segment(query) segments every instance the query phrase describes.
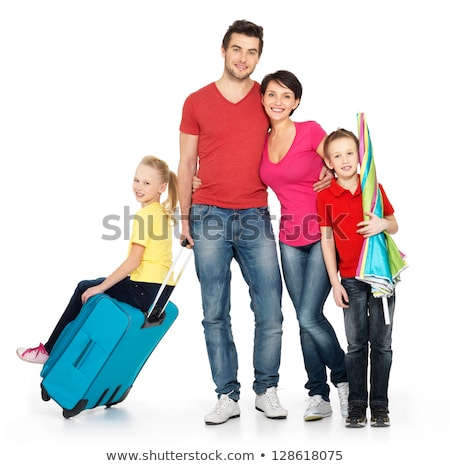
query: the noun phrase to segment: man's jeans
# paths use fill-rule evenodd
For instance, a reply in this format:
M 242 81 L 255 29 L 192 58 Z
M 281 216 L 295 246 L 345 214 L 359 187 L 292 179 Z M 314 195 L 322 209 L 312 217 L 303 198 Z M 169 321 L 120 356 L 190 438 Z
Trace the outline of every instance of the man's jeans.
M 239 265 L 250 292 L 250 306 L 254 313 L 255 321 L 253 365 L 254 363 L 254 380 L 253 389 L 258 394 L 264 393 L 268 387 L 278 386 L 282 331 L 281 292 L 282 287 L 276 247 L 268 208 L 240 209 L 225 209 L 207 205 L 195 205 L 191 207 L 190 220 L 191 234 L 195 242 L 194 247 L 196 270 L 200 282 L 204 315 L 203 324 L 210 366 L 217 394 L 227 394 L 235 400 L 239 399 L 240 387 L 237 376 L 238 366 L 238 357 L 232 334 L 230 314 L 231 262 L 234 257 Z M 247 307 L 247 301 L 244 296 L 240 297 L 241 307 L 234 312 L 235 316 Z
M 330 378 L 334 385 L 347 381 L 344 353 L 342 349 L 332 326 L 323 313 L 323 307 L 331 288 L 322 253 L 320 241 L 305 246 L 294 247 L 280 242 L 281 261 L 285 283 L 294 306 L 299 324 L 301 345 L 305 367 L 308 377 L 305 388 L 309 390 L 309 396 L 320 395 L 328 402 L 330 389 L 327 383 L 326 367 L 330 369 Z
M 344 309 L 344 318 L 346 334 L 348 342 L 348 351 L 346 355 L 346 362 L 349 381 L 349 405 L 368 406 L 368 389 L 367 376 L 370 345 L 370 390 L 369 405 L 372 409 L 378 406 L 388 408 L 388 384 L 392 360 L 391 337 L 392 339 L 392 326 L 395 303 L 395 295 L 388 299 L 390 319 L 390 325 L 385 324 L 382 302 L 382 298 L 377 298 L 372 295 L 370 285 L 353 278 L 342 278 L 342 284 L 348 293 L 349 301 L 349 308 Z

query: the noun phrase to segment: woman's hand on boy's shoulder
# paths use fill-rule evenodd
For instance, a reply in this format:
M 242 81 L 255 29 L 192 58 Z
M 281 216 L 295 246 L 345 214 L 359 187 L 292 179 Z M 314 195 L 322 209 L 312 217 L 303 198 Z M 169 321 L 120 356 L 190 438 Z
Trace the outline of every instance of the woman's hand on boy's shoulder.
M 329 187 L 331 184 L 332 179 L 335 177 L 334 172 L 334 171 L 329 169 L 326 165 L 324 165 L 321 170 L 320 174 L 319 175 L 319 179 L 313 186 L 313 190 L 317 192 Z

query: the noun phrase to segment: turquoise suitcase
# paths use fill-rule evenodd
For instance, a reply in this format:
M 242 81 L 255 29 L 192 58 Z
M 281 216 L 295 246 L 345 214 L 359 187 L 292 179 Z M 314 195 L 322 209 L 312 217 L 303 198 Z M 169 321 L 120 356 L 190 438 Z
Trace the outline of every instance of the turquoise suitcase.
M 149 357 L 178 315 L 178 308 L 169 301 L 161 318 L 153 321 L 147 320 L 144 312 L 125 303 L 120 302 L 102 293 L 89 299 L 76 319 L 64 329 L 42 371 L 41 394 L 44 401 L 52 399 L 62 407 L 64 418 L 74 417 L 82 411 L 100 406 L 108 407 L 121 402 L 126 398 L 136 378 Z
M 147 313 L 130 305 L 118 301 L 105 294 L 99 294 L 89 299 L 83 306 L 79 315 L 74 321 L 67 325 L 61 334 L 41 372 L 41 396 L 44 401 L 54 400 L 62 409 L 64 418 L 70 418 L 85 410 L 101 406 L 109 407 L 123 401 L 127 396 L 137 376 L 151 354 L 178 316 L 178 310 L 175 304 L 168 300 L 171 292 L 164 291 L 165 285 L 172 272 L 179 253 L 152 306 Z M 183 271 L 190 254 L 183 265 Z

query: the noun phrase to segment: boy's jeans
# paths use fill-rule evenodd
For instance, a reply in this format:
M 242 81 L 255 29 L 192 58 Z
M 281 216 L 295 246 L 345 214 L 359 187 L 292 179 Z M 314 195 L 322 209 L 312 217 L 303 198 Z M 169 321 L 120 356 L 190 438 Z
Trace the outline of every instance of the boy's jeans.
M 348 344 L 348 351 L 346 355 L 346 363 L 349 382 L 349 405 L 356 405 L 367 407 L 369 400 L 369 405 L 372 410 L 378 406 L 388 408 L 388 385 L 392 359 L 391 343 L 392 339 L 392 327 L 395 302 L 395 295 L 388 299 L 390 325 L 385 324 L 383 311 L 382 298 L 377 298 L 372 295 L 370 285 L 354 278 L 342 278 L 342 284 L 348 293 L 349 301 L 349 308 L 344 309 L 344 317 L 345 327 Z M 368 394 L 368 382 L 367 378 L 369 356 L 370 358 L 370 398 Z

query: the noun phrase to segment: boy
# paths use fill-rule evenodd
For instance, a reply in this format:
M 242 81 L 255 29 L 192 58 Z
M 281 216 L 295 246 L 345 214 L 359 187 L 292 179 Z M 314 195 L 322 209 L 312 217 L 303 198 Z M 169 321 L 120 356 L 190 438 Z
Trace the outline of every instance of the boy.
M 384 217 L 381 218 L 370 212 L 363 212 L 360 179 L 357 169 L 359 160 L 358 153 L 359 142 L 355 134 L 343 129 L 339 129 L 327 136 L 324 144 L 325 162 L 330 169 L 334 169 L 336 176 L 329 188 L 318 193 L 318 212 L 321 228 L 321 241 L 325 263 L 329 275 L 336 304 L 344 309 L 345 330 L 348 343 L 348 350 L 345 357 L 349 384 L 349 412 L 346 421 L 346 427 L 364 427 L 367 421 L 366 412 L 368 404 L 371 411 L 371 425 L 378 427 L 389 426 L 390 422 L 388 414 L 388 383 L 392 359 L 391 341 L 392 325 L 386 325 L 384 321 L 382 299 L 373 296 L 370 285 L 355 278 L 360 254 L 365 238 L 385 231 L 390 234 L 397 233 L 398 227 L 393 208 L 380 184 L 379 188 L 383 199 Z M 395 301 L 395 295 L 388 298 L 389 313 L 392 323 Z M 370 347 L 370 396 L 368 392 L 367 374 L 369 354 Z M 364 221 L 364 213 L 369 219 Z

